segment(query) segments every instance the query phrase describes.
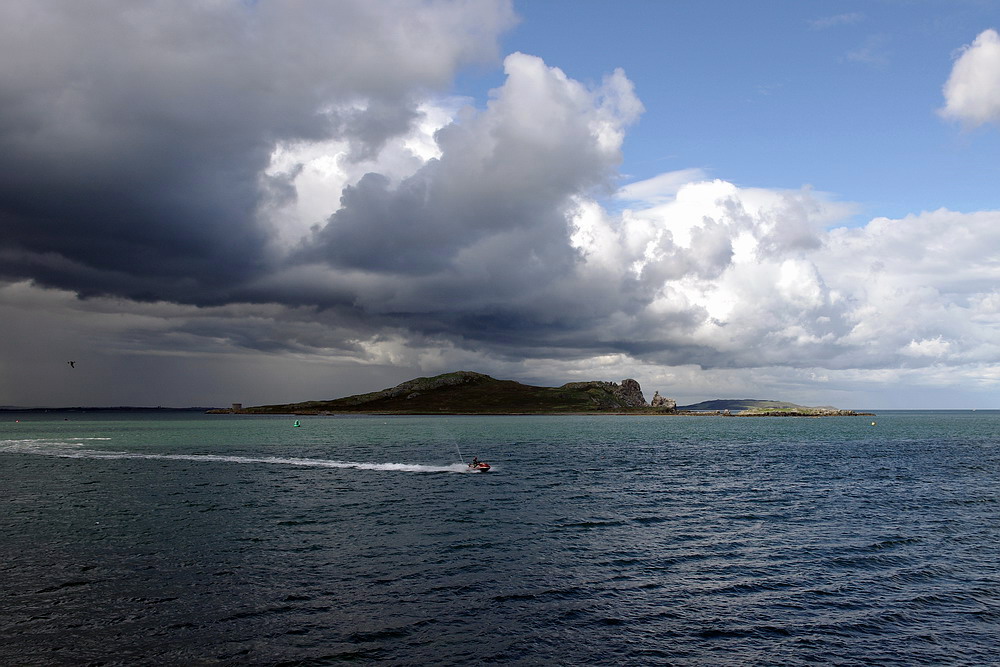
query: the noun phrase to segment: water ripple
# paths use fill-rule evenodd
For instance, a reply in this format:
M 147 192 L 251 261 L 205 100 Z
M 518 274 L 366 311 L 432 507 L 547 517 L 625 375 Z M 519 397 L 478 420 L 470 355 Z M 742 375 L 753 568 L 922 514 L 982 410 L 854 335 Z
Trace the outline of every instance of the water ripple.
M 299 430 L 278 419 L 219 419 L 2 425 L 0 433 L 0 581 L 0 664 L 327 664 L 344 661 L 397 664 L 827 664 L 852 665 L 988 664 L 995 660 L 995 630 L 1000 620 L 1000 545 L 995 490 L 1000 480 L 997 415 L 880 415 L 878 433 L 849 420 L 770 421 L 597 418 L 306 419 Z M 459 448 L 497 464 L 495 475 L 468 474 L 454 453 Z

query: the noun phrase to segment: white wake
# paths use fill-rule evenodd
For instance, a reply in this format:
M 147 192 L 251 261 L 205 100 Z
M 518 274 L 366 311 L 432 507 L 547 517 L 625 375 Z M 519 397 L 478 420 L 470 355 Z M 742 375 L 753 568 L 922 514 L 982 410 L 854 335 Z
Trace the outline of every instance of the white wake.
M 465 463 L 455 463 L 443 466 L 406 463 L 394 463 L 362 462 L 290 457 L 262 457 L 204 454 L 160 454 L 96 450 L 79 448 L 89 440 L 106 440 L 110 438 L 76 438 L 67 440 L 29 439 L 0 441 L 0 452 L 42 455 L 65 458 L 106 459 L 118 460 L 123 459 L 158 460 L 200 462 L 218 462 L 240 464 L 258 464 L 385 471 L 427 473 L 465 473 L 470 471 Z

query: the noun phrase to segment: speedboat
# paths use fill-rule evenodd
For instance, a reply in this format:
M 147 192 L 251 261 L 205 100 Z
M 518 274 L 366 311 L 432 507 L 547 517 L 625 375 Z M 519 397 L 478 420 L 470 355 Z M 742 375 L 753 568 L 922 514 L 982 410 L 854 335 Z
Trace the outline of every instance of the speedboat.
M 470 471 L 479 472 L 488 472 L 491 468 L 490 464 L 483 462 L 479 462 L 477 463 L 470 463 L 468 467 Z

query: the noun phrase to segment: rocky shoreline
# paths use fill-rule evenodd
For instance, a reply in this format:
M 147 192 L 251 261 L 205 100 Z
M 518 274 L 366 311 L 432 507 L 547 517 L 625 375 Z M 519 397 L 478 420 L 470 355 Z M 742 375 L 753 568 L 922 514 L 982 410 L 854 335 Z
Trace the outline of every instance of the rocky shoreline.
M 876 413 L 866 412 L 858 412 L 850 410 L 826 409 L 815 409 L 807 411 L 787 410 L 749 410 L 738 413 L 736 416 L 747 417 L 820 417 L 843 416 L 876 416 Z

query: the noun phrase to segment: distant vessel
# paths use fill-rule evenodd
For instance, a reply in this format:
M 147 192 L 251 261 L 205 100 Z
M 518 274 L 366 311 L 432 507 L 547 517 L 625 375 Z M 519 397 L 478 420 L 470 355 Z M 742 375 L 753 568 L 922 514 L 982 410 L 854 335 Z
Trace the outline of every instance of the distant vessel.
M 483 462 L 477 462 L 473 463 L 470 463 L 468 467 L 469 467 L 470 471 L 484 472 L 488 472 L 491 468 L 490 464 Z
M 292 425 L 295 427 L 300 427 L 301 425 L 299 420 L 295 420 L 294 424 Z

